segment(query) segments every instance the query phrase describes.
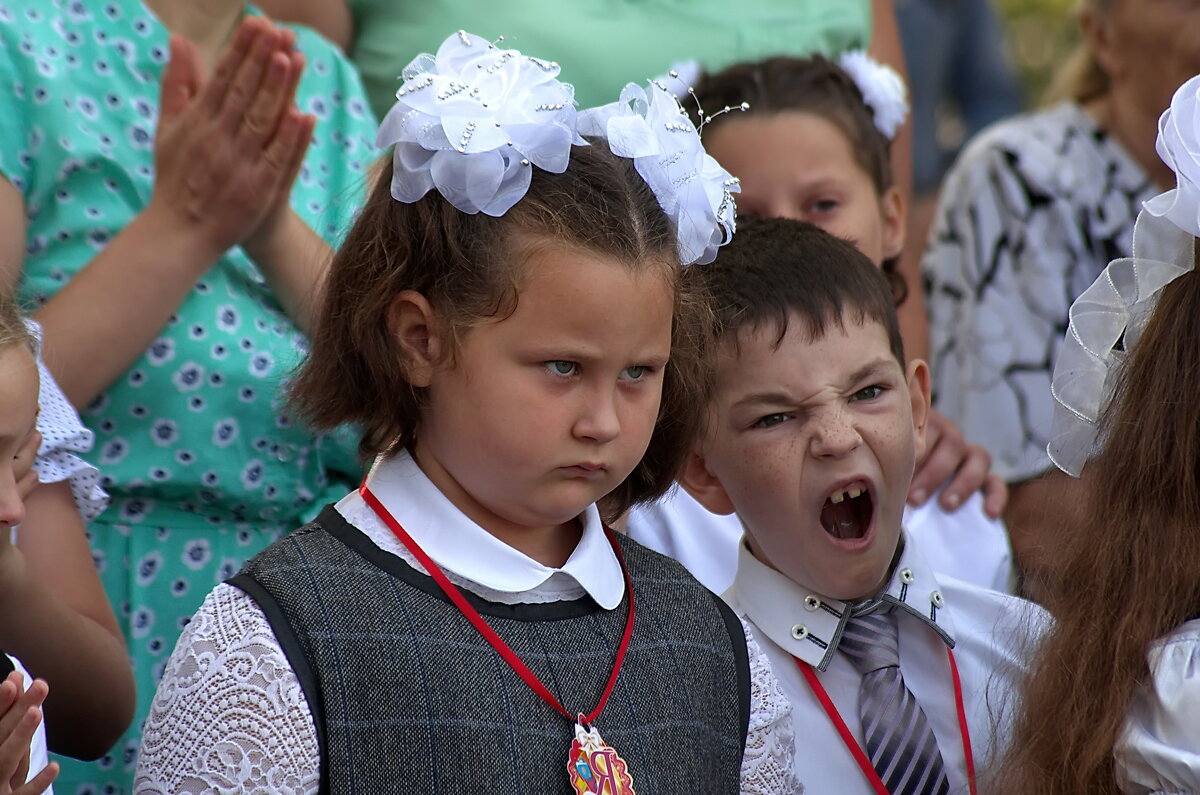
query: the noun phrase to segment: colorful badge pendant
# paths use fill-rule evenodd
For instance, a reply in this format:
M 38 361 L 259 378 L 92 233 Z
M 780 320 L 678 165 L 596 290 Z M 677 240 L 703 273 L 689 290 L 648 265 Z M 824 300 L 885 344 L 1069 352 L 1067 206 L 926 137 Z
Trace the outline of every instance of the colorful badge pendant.
M 636 795 L 627 766 L 614 749 L 605 744 L 598 731 L 593 727 L 585 729 L 582 715 L 575 727 L 575 738 L 572 742 L 568 762 L 568 771 L 571 784 L 576 795 Z

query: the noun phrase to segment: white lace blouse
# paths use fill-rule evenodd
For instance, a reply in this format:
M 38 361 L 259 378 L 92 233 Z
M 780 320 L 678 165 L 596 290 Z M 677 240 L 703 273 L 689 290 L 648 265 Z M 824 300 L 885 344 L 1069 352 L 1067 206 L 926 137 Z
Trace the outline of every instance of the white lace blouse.
M 1132 793 L 1200 793 L 1200 619 L 1187 622 L 1174 632 L 1154 643 L 1147 655 L 1152 677 L 1150 682 L 1135 693 L 1123 734 L 1114 750 L 1123 792 Z
M 263 612 L 252 599 L 236 587 L 223 584 L 214 589 L 184 631 L 165 670 L 145 726 L 135 782 L 136 793 L 196 793 L 216 791 L 316 793 L 319 781 L 319 756 L 315 725 L 300 685 Z M 478 555 L 479 543 L 498 543 L 491 536 L 443 546 L 429 532 L 432 520 L 452 507 L 408 459 L 397 458 L 372 472 L 371 488 L 455 584 L 489 600 L 508 604 L 576 599 L 588 593 L 602 605 L 620 603 L 624 587 L 618 568 L 614 579 L 603 555 L 613 556 L 609 546 L 590 542 L 604 538 L 593 508 L 585 518 L 584 539 L 563 569 L 549 569 L 521 555 L 523 568 L 497 565 L 495 553 L 520 555 L 508 547 Z M 741 774 L 742 793 L 786 793 L 802 791 L 793 774 L 794 745 L 790 705 L 772 673 L 769 661 L 747 630 L 751 671 L 751 716 Z M 355 492 L 338 503 L 337 510 L 375 544 L 420 571 L 425 571 Z M 405 515 L 404 505 L 420 505 L 423 516 Z

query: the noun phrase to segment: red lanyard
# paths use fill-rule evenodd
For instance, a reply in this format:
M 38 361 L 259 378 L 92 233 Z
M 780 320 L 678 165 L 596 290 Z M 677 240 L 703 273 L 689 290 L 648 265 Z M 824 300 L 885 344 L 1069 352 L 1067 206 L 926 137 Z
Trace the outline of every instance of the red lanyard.
M 571 720 L 577 720 L 585 725 L 591 725 L 604 707 L 615 685 L 629 645 L 634 623 L 634 593 L 623 555 L 610 529 L 605 526 L 605 532 L 621 566 L 629 601 L 628 614 L 622 638 L 616 653 L 613 668 L 603 693 L 593 711 L 587 715 L 576 716 L 567 711 L 552 694 L 467 601 L 461 592 L 445 575 L 438 566 L 407 533 L 395 518 L 369 489 L 364 481 L 359 490 L 360 494 L 377 515 L 392 531 L 400 541 L 416 558 L 464 616 L 501 656 L 525 683 L 549 705 Z
M 802 660 L 793 657 L 796 664 L 834 725 L 842 739 L 873 788 L 878 795 L 891 795 L 863 750 L 855 739 L 810 665 Z M 947 648 L 955 695 L 956 705 L 970 790 L 971 795 L 976 795 L 976 779 L 972 752 L 958 668 L 952 650 Z

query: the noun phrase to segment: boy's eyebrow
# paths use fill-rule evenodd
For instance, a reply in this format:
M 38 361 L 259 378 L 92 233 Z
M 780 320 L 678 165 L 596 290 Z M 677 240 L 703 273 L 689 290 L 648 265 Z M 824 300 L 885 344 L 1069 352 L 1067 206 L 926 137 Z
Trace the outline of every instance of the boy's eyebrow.
M 794 395 L 782 390 L 770 390 L 761 392 L 757 392 L 746 395 L 732 404 L 730 409 L 734 410 L 748 406 L 763 404 L 770 405 L 786 404 L 788 405 L 799 402 Z M 853 372 L 846 380 L 846 385 L 849 386 L 875 375 L 880 374 L 889 369 L 890 365 L 894 360 L 889 357 L 882 356 L 867 363 Z
M 848 379 L 848 385 L 865 379 L 875 374 L 888 369 L 890 364 L 894 360 L 888 357 L 880 357 L 867 363 L 854 372 Z
M 734 410 L 747 406 L 761 404 L 777 405 L 780 404 L 790 404 L 796 401 L 789 393 L 781 391 L 768 391 L 749 394 L 736 401 L 730 408 Z

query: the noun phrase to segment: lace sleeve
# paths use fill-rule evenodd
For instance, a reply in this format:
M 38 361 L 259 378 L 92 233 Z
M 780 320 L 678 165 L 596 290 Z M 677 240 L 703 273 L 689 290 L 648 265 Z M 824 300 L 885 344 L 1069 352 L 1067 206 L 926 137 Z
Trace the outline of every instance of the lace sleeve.
M 743 628 L 746 634 L 751 673 L 751 713 L 742 765 L 740 790 L 743 795 L 780 795 L 784 793 L 800 793 L 805 790 L 794 773 L 795 744 L 791 704 L 772 672 L 770 660 L 757 642 L 750 627 L 743 620 Z
M 315 726 L 301 688 L 262 611 L 248 595 L 233 586 L 222 584 L 212 591 L 184 631 L 166 667 L 146 721 L 134 787 L 136 793 L 269 792 L 316 793 L 319 781 L 319 756 Z

